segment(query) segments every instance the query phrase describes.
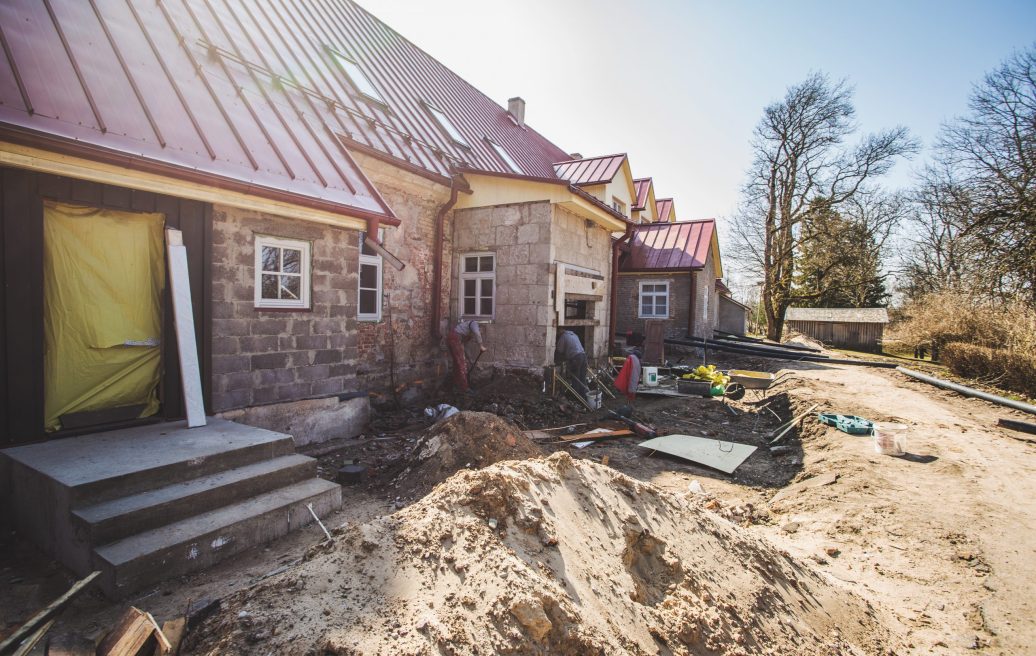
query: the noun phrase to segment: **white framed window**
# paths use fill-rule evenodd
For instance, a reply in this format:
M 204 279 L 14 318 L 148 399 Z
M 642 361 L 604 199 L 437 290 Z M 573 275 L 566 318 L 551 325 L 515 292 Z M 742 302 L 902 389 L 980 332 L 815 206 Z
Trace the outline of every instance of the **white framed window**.
M 383 98 L 377 89 L 371 81 L 364 73 L 357 62 L 339 52 L 333 49 L 328 48 L 337 63 L 353 85 L 362 95 L 379 103 L 386 104 Z
M 365 243 L 366 233 L 360 232 L 360 241 L 357 320 L 363 321 L 380 321 L 382 310 L 383 270 L 383 259 L 376 251 Z M 383 239 L 384 230 L 379 230 L 379 240 Z
M 463 146 L 470 148 L 470 146 L 463 136 L 443 111 L 425 101 L 425 106 L 451 140 Z
M 255 291 L 254 306 L 260 308 L 277 308 L 310 309 L 310 297 L 311 243 L 303 240 L 296 240 L 256 234 L 254 238 L 255 262 Z
M 626 204 L 618 198 L 614 197 L 612 199 L 612 208 L 616 211 L 624 216 L 627 216 L 626 208 Z
M 461 255 L 460 290 L 461 316 L 465 317 L 484 318 L 493 318 L 495 310 L 495 280 L 496 276 L 495 257 L 494 253 L 470 253 Z
M 502 161 L 515 173 L 521 174 L 522 170 L 506 150 L 501 146 L 487 137 L 486 141 Z
M 664 319 L 669 317 L 669 281 L 640 281 L 639 286 L 639 318 L 660 318 Z

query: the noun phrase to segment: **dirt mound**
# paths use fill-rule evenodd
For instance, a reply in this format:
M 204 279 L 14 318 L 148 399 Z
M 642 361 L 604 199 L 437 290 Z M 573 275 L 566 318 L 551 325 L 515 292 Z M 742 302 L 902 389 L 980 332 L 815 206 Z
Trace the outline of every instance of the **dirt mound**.
M 428 428 L 420 437 L 406 458 L 407 466 L 395 479 L 398 489 L 407 494 L 423 494 L 461 469 L 479 469 L 504 460 L 523 459 L 542 455 L 542 451 L 516 427 L 496 415 L 483 412 L 460 412 Z
M 559 453 L 548 458 L 506 463 L 457 474 L 419 502 L 391 516 L 341 530 L 333 545 L 313 549 L 305 563 L 225 600 L 221 613 L 201 627 L 191 640 L 191 653 L 212 654 L 723 654 L 884 654 L 901 646 L 867 603 L 824 580 L 814 570 L 700 506 L 700 497 L 667 493 L 606 468 Z

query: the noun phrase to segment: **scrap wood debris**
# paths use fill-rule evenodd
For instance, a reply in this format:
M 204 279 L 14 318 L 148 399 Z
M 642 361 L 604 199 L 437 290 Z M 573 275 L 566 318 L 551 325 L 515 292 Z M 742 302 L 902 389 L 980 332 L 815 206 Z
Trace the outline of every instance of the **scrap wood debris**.
M 866 602 L 830 582 L 801 562 L 703 508 L 702 495 L 669 493 L 596 464 L 559 453 L 546 458 L 501 463 L 481 470 L 459 472 L 420 501 L 399 512 L 356 527 L 294 569 L 224 599 L 224 609 L 189 638 L 189 654 L 417 654 L 422 653 L 625 654 L 885 654 L 903 647 Z

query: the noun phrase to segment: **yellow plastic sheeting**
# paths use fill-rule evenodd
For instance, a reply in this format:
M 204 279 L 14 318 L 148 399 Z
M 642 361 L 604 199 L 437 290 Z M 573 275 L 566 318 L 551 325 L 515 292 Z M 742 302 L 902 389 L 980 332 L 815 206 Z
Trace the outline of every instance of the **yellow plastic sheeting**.
M 141 404 L 146 406 L 140 417 L 156 414 L 159 407 L 157 391 L 161 369 L 162 296 L 165 285 L 164 245 L 163 240 L 164 215 L 155 213 L 131 213 L 71 205 L 47 201 L 44 210 L 44 342 L 45 427 L 49 432 L 60 428 L 59 418 L 65 414 Z

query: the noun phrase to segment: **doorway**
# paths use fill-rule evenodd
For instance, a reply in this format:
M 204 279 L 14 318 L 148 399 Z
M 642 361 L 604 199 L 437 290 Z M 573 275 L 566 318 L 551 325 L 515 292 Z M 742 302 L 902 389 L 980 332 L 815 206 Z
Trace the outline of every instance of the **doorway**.
M 165 292 L 164 214 L 112 210 L 47 200 L 43 208 L 43 302 L 44 426 L 47 433 L 152 416 L 160 410 L 159 387 L 162 375 L 163 296 Z

